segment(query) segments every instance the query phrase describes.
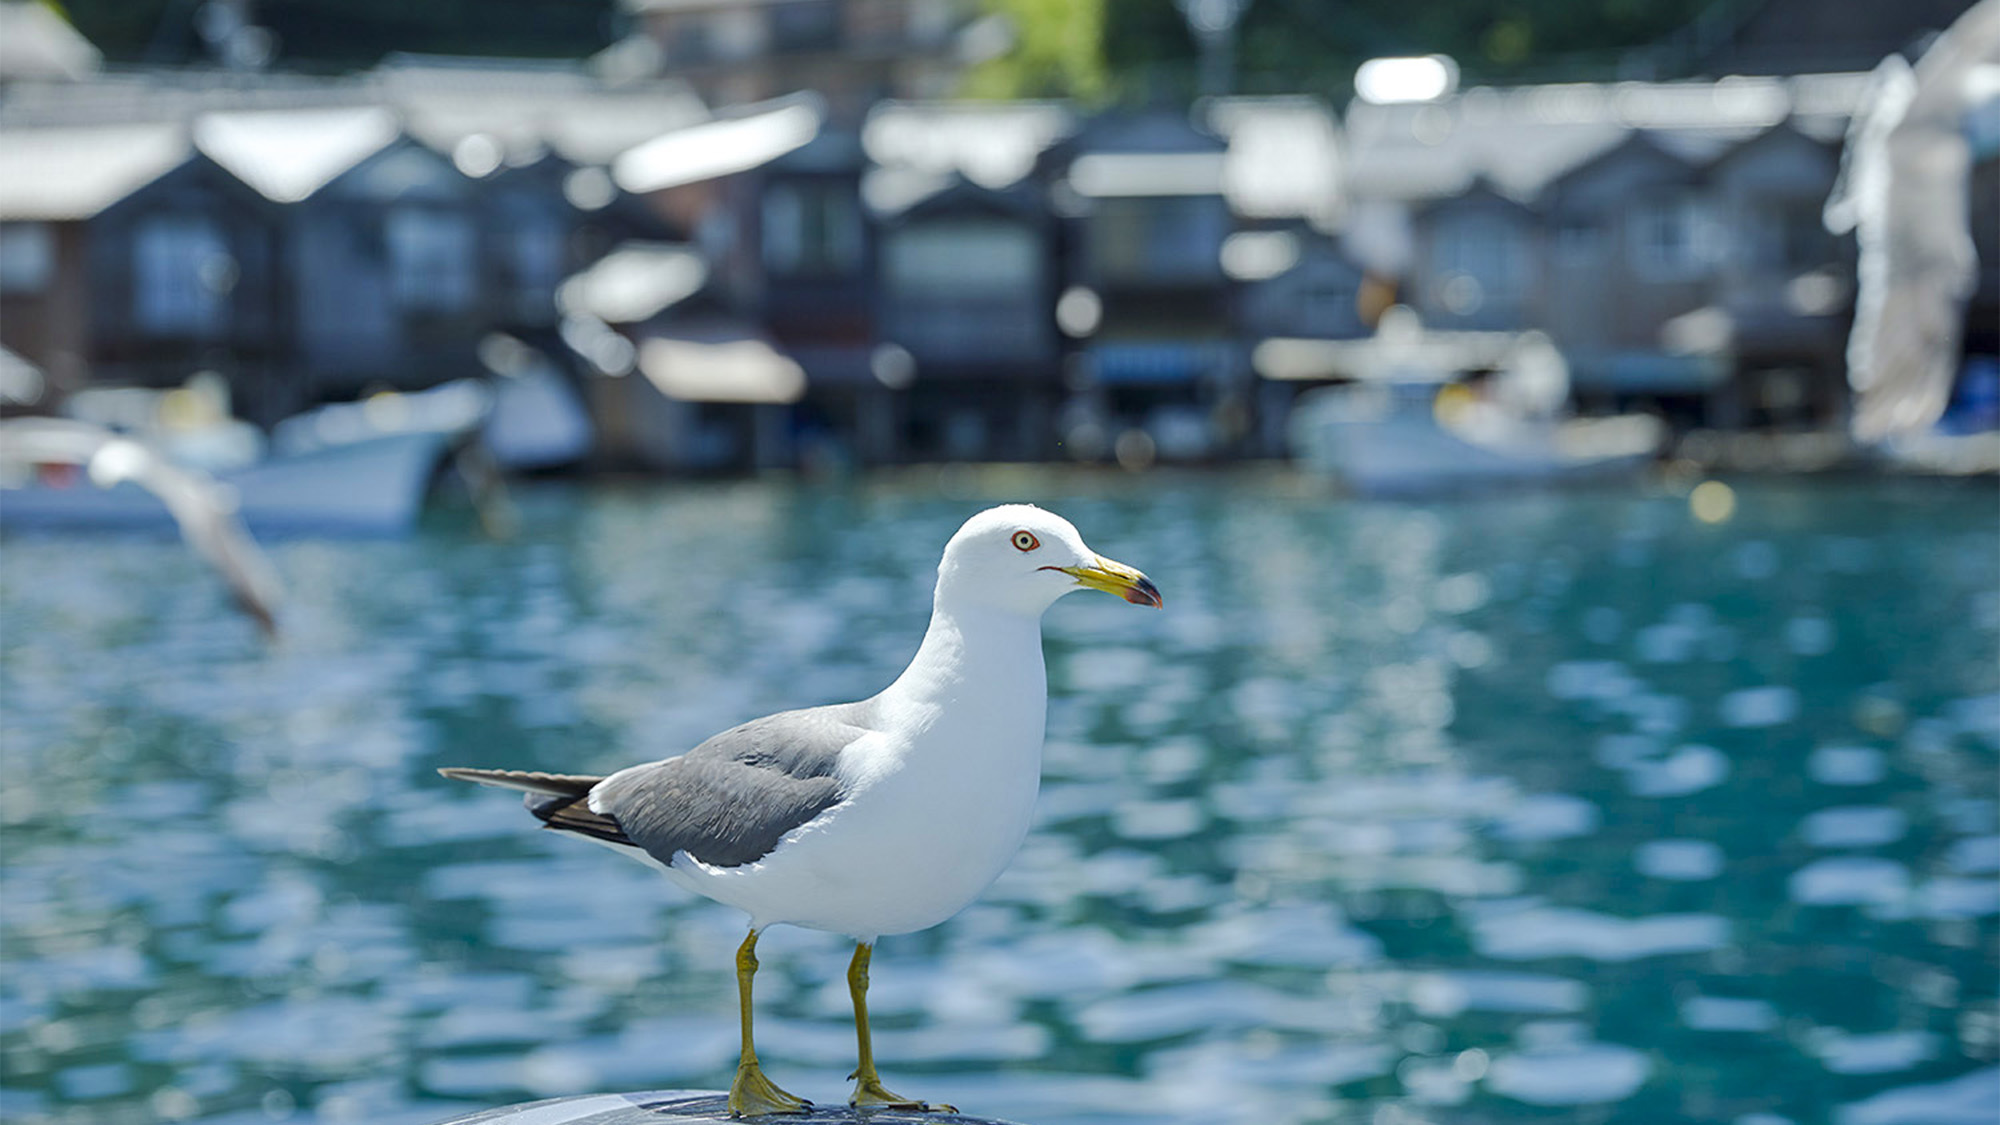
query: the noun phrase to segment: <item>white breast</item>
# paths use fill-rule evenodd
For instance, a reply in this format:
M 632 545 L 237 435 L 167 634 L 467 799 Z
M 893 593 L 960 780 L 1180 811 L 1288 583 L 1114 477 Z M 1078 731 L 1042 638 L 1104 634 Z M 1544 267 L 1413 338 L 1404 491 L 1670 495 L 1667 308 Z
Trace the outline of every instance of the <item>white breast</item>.
M 706 868 L 681 856 L 668 874 L 694 891 L 747 910 L 755 927 L 784 921 L 865 939 L 927 928 L 957 913 L 987 888 L 1011 860 L 1029 826 L 1038 789 L 1046 710 L 1046 684 L 1037 622 L 1028 621 L 1026 631 L 1002 638 L 982 637 L 978 659 L 935 664 L 931 674 L 883 693 L 879 729 L 844 750 L 839 773 L 850 797 L 789 836 L 763 861 L 733 869 Z

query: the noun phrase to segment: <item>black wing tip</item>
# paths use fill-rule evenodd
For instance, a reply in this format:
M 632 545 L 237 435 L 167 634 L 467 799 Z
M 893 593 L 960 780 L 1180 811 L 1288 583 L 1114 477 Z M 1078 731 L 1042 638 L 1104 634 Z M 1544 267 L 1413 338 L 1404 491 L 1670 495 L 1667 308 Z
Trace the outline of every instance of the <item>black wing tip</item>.
M 543 828 L 588 837 L 616 844 L 638 847 L 615 818 L 590 808 L 584 795 L 551 795 L 537 801 L 532 793 L 525 802 L 529 812 L 543 822 Z

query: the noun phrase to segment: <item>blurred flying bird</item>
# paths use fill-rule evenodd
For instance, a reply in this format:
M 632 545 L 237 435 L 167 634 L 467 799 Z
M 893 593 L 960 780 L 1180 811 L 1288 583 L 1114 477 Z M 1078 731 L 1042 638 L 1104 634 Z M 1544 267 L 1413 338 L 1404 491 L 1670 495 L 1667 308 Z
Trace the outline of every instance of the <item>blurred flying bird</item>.
M 93 485 L 107 489 L 127 480 L 151 492 L 164 503 L 189 546 L 219 572 L 239 608 L 255 621 L 267 637 L 276 635 L 276 615 L 283 591 L 272 565 L 238 521 L 232 491 L 203 472 L 174 464 L 146 443 L 94 424 L 63 419 L 32 417 L 0 421 L 0 467 L 22 470 L 53 464 L 82 466 Z
M 1068 521 L 1032 506 L 1010 505 L 975 514 L 947 543 L 939 569 L 930 625 L 909 668 L 884 691 L 864 701 L 773 714 L 718 734 L 681 756 L 625 769 L 606 777 L 452 768 L 444 776 L 524 791 L 528 809 L 548 827 L 613 847 L 694 892 L 748 912 L 750 931 L 736 954 L 742 1043 L 728 1104 L 734 1116 L 805 1112 L 811 1105 L 765 1078 L 753 1048 L 751 992 L 757 937 L 769 924 L 787 923 L 849 935 L 857 942 L 848 977 L 859 1046 L 852 1106 L 936 1108 L 885 1090 L 875 1069 L 865 997 L 873 945 L 880 936 L 926 929 L 952 916 L 982 893 L 1010 861 L 1028 829 L 1038 785 L 1047 704 L 1039 620 L 1056 600 L 1080 587 L 1114 593 L 1135 604 L 1160 606 L 1160 594 L 1146 575 L 1093 553 Z
M 1976 283 L 1977 259 L 1968 224 L 1968 206 L 2000 206 L 1995 200 L 1969 200 L 1970 147 L 1963 129 L 1967 109 L 2000 95 L 2000 0 L 1980 0 L 1932 43 L 1914 66 L 1894 54 L 1877 66 L 1872 94 L 1851 121 L 1840 175 L 1824 209 L 1825 226 L 1838 235 L 1854 229 L 1859 249 L 1857 306 L 1847 353 L 1850 382 L 1858 395 L 1851 424 L 1856 438 L 1870 442 L 1921 431 L 1937 421 L 1948 402 L 1958 366 L 1965 303 Z

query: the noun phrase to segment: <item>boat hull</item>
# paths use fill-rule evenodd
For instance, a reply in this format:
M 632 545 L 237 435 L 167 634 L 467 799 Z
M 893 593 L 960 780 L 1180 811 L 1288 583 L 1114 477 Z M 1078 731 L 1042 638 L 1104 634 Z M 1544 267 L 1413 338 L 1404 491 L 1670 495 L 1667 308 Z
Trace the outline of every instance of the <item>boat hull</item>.
M 274 457 L 242 469 L 216 474 L 216 480 L 234 492 L 239 518 L 254 536 L 317 535 L 400 536 L 414 529 L 434 474 L 451 450 L 451 434 L 410 431 L 292 456 Z M 80 473 L 60 484 L 45 480 L 0 491 L 0 527 L 15 530 L 34 528 L 88 530 L 174 530 L 174 520 L 158 497 L 129 482 L 100 490 Z
M 1654 460 L 1659 434 L 1649 419 L 1598 442 L 1590 453 L 1565 449 L 1557 427 L 1531 435 L 1522 432 L 1504 444 L 1481 444 L 1463 438 L 1434 421 L 1429 411 L 1401 411 L 1372 415 L 1326 403 L 1327 409 L 1301 411 L 1294 432 L 1294 452 L 1305 466 L 1336 479 L 1357 495 L 1402 497 L 1457 493 L 1492 488 L 1612 479 L 1637 474 Z

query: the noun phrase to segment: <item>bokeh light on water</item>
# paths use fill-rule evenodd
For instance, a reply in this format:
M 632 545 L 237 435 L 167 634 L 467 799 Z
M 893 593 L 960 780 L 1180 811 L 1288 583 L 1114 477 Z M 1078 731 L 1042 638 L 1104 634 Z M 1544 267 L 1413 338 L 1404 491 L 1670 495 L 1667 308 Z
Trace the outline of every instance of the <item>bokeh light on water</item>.
M 273 552 L 293 593 L 286 637 L 267 649 L 176 543 L 13 538 L 1 565 L 0 1054 L 7 1121 L 429 1122 L 461 1107 L 581 1091 L 726 1083 L 736 1048 L 731 955 L 742 921 L 596 849 L 534 831 L 510 798 L 437 780 L 445 763 L 597 771 L 676 752 L 721 726 L 776 708 L 869 694 L 901 668 L 921 631 L 938 547 L 983 501 L 1035 497 L 1073 518 L 1096 548 L 1148 570 L 1168 596 L 1164 614 L 1080 595 L 1048 615 L 1051 721 L 1040 821 L 1013 867 L 981 902 L 936 931 L 885 941 L 874 972 L 877 1050 L 892 1085 L 997 1115 L 1041 1122 L 1976 1121 L 2000 1101 L 2000 828 L 1994 803 L 2000 738 L 2000 542 L 1989 489 L 1889 481 L 1730 482 L 1726 514 L 1675 492 L 1509 497 L 1434 506 L 1353 504 L 1260 476 L 1106 479 L 961 472 L 945 501 L 928 478 L 828 492 L 787 484 L 529 489 L 520 540 L 496 545 L 447 513 L 409 543 L 285 543 Z M 767 939 L 758 1030 L 767 1065 L 793 1090 L 838 1101 L 852 1057 L 839 938 L 786 928 Z

